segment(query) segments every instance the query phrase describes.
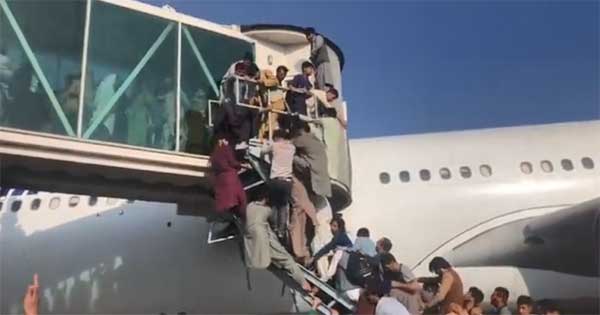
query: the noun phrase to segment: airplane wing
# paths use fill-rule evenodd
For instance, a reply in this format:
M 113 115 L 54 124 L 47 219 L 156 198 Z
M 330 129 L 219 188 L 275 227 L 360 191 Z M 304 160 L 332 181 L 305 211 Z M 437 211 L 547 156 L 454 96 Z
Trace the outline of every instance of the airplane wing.
M 448 257 L 453 264 L 460 267 L 493 266 L 511 266 L 555 271 L 565 273 L 590 277 L 600 277 L 600 197 L 589 201 L 544 215 L 522 219 L 504 224 L 477 235 L 453 248 Z

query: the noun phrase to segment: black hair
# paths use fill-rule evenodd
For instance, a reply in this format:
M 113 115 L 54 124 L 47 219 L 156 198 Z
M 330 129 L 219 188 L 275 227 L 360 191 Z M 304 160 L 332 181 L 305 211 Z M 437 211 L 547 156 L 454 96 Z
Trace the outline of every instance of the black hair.
M 251 196 L 252 200 L 257 201 L 264 201 L 267 206 L 271 206 L 270 197 L 270 190 L 264 187 L 260 189 L 257 189 L 251 192 Z
M 324 86 L 331 89 L 332 88 L 334 88 L 333 84 L 327 83 L 325 83 Z
M 310 132 L 310 126 L 307 122 L 303 120 L 298 117 L 294 117 L 292 120 L 292 129 L 296 131 L 299 131 Z
M 375 295 L 379 297 L 381 297 L 385 294 L 385 290 L 383 284 L 383 282 L 378 278 L 380 277 L 372 277 L 367 280 L 365 285 L 365 289 L 366 295 Z
M 303 121 L 299 117 L 295 116 L 284 120 L 282 121 L 287 124 L 282 125 L 284 126 L 289 126 L 290 133 L 292 138 L 299 136 L 301 133 L 301 131 L 308 132 L 310 132 L 310 127 L 307 122 Z M 285 115 L 280 115 L 283 116 L 287 116 Z M 281 123 L 280 126 L 282 126 Z
M 395 257 L 392 254 L 388 253 L 384 253 L 380 255 L 380 259 L 381 265 L 385 267 L 386 266 L 392 263 L 395 263 L 396 261 Z
M 289 139 L 289 132 L 285 129 L 280 128 L 280 129 L 275 130 L 273 133 L 273 139 L 281 138 L 282 139 Z
M 468 291 L 474 299 L 474 303 L 475 305 L 479 305 L 483 300 L 484 299 L 484 295 L 482 291 L 479 288 L 475 287 L 470 287 Z
M 533 306 L 533 300 L 530 296 L 524 295 L 520 295 L 517 299 L 517 304 L 518 306 L 523 305 Z
M 539 308 L 537 312 L 538 313 L 545 314 L 551 312 L 555 312 L 562 313 L 560 309 L 554 301 L 547 299 L 543 299 L 545 300 L 541 300 L 537 303 Z
M 309 67 L 314 69 L 314 65 L 312 63 L 308 61 L 304 61 L 302 64 L 301 68 L 304 70 L 305 68 L 309 68 Z
M 247 74 L 251 77 L 255 77 L 261 71 L 255 63 L 251 63 L 253 64 L 247 69 Z
M 214 141 L 212 144 L 213 147 L 217 147 L 219 143 L 219 140 L 225 140 L 230 144 L 228 145 L 232 145 L 235 141 L 233 136 L 227 132 L 223 131 L 220 131 L 215 134 Z
M 330 117 L 334 118 L 337 117 L 337 110 L 334 108 L 329 108 L 321 106 L 320 108 L 319 106 L 319 114 L 322 116 L 326 117 Z
M 370 236 L 370 232 L 369 232 L 368 228 L 362 227 L 364 228 L 360 228 L 357 232 L 357 236 L 360 237 L 368 237 Z
M 432 259 L 429 265 L 429 268 L 430 272 L 434 272 L 441 269 L 446 269 L 451 268 L 451 266 L 449 262 L 443 258 L 438 256 Z
M 502 297 L 502 298 L 505 302 L 508 301 L 509 295 L 509 290 L 504 287 L 496 287 L 494 290 L 494 292 L 500 293 Z
M 335 222 L 336 223 L 338 227 L 338 231 L 344 233 L 346 232 L 346 229 L 345 222 L 341 216 L 334 216 L 333 220 L 332 218 L 330 225 L 331 224 Z
M 379 240 L 379 241 L 381 244 L 382 249 L 386 252 L 389 252 L 392 248 L 392 242 L 388 238 L 384 237 Z
M 334 94 L 335 98 L 335 99 L 339 98 L 339 93 L 336 89 L 332 87 L 332 89 L 331 87 L 328 91 L 327 89 L 327 93 L 331 93 Z
M 248 51 L 244 53 L 243 60 L 249 60 L 253 62 L 254 61 L 254 57 L 253 53 Z
M 306 36 L 313 34 L 316 34 L 316 32 L 315 28 L 311 27 L 306 27 L 304 30 L 305 37 Z
M 279 72 L 281 70 L 287 72 L 285 73 L 289 72 L 289 70 L 286 66 L 282 65 L 281 65 L 276 68 L 276 72 Z
M 73 73 L 68 75 L 67 74 L 65 81 L 67 87 L 72 84 L 72 83 L 81 79 L 81 74 L 79 73 Z

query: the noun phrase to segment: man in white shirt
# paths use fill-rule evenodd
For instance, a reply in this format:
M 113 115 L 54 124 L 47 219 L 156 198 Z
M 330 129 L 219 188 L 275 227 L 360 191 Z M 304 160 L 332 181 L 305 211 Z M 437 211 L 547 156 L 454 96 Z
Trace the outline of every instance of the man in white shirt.
M 271 203 L 274 209 L 274 219 L 272 223 L 276 233 L 281 239 L 285 234 L 285 229 L 289 214 L 289 205 L 292 187 L 293 161 L 296 149 L 289 138 L 289 132 L 284 129 L 279 129 L 274 132 L 273 138 L 273 142 L 264 147 L 262 151 L 263 154 L 267 153 L 271 153 L 271 165 L 270 180 L 268 184 L 269 188 Z
M 372 304 L 376 305 L 375 315 L 410 315 L 406 307 L 395 298 L 384 295 L 383 282 L 379 281 L 375 279 L 372 279 L 367 282 L 365 295 L 368 301 Z
M 380 298 L 377 304 L 376 309 L 375 315 L 409 315 L 408 311 L 396 298 L 384 296 L 385 297 Z

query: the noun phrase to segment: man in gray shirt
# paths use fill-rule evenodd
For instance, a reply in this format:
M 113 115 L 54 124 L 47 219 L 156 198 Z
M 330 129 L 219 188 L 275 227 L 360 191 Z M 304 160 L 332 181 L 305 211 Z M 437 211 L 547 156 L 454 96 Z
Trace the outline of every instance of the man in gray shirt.
M 315 29 L 310 27 L 305 29 L 305 35 L 311 46 L 311 61 L 315 66 L 317 71 L 316 76 L 316 86 L 318 89 L 325 90 L 325 84 L 335 84 L 337 80 L 334 78 L 333 69 L 331 69 L 330 56 L 330 52 L 324 37 L 321 35 L 316 33 Z
M 501 315 L 512 315 L 512 314 L 507 305 L 508 304 L 509 292 L 506 288 L 502 287 L 496 287 L 491 297 L 491 303 L 494 307 L 496 311 L 496 314 Z
M 420 287 L 415 276 L 408 266 L 397 262 L 395 258 L 392 254 L 386 253 L 380 256 L 382 267 L 387 271 L 385 280 L 390 282 L 391 289 L 389 295 L 395 298 L 406 307 L 406 308 L 411 315 L 416 315 L 420 314 L 421 303 L 420 302 Z
M 282 270 L 286 273 L 307 291 L 310 291 L 310 287 L 298 265 L 291 256 L 280 243 L 268 224 L 268 220 L 272 211 L 264 195 L 256 201 L 249 204 L 246 211 L 246 220 L 244 228 L 244 240 L 245 260 L 248 268 L 261 269 L 265 269 L 270 266 Z

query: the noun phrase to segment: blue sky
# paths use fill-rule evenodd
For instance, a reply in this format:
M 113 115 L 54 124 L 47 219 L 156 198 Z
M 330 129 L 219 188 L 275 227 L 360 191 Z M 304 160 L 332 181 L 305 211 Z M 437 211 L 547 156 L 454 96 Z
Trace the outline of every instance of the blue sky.
M 223 24 L 275 23 L 314 27 L 337 43 L 345 53 L 346 65 L 343 75 L 345 99 L 349 102 L 350 134 L 353 138 L 556 122 L 598 119 L 600 115 L 600 42 L 600 3 L 594 1 L 325 1 L 209 1 L 147 0 L 153 4 L 169 4 L 181 12 Z

